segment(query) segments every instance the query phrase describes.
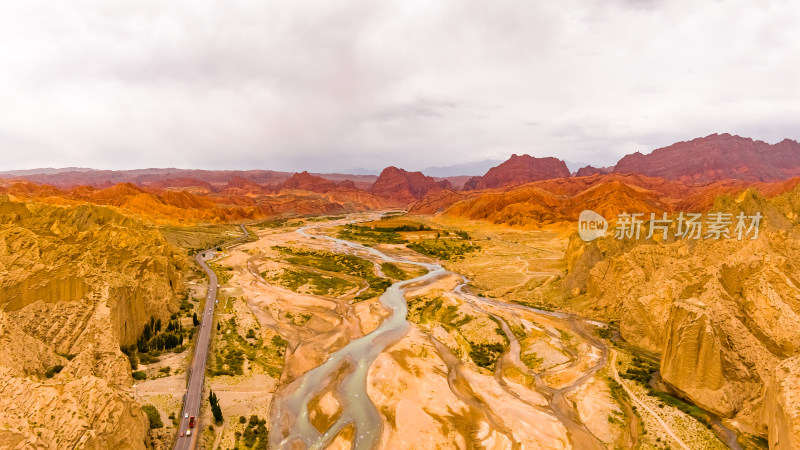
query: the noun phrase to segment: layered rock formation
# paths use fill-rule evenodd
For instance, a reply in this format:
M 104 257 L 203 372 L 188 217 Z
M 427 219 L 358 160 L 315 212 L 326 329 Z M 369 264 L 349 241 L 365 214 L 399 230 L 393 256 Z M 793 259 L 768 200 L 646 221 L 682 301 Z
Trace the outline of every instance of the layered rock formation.
M 736 195 L 718 197 L 711 210 L 735 214 L 741 210 L 749 215 L 759 212 L 764 216 L 757 239 L 677 240 L 672 235 L 666 242 L 623 240 L 606 237 L 587 244 L 574 237 L 567 252 L 568 273 L 563 282 L 564 291 L 575 308 L 583 313 L 618 320 L 622 337 L 633 345 L 661 354 L 661 376 L 677 393 L 702 407 L 723 417 L 735 418 L 742 430 L 756 434 L 781 436 L 785 442 L 795 438 L 797 407 L 784 401 L 793 396 L 791 383 L 774 384 L 764 392 L 783 365 L 800 354 L 800 247 L 796 238 L 798 231 L 798 189 L 768 200 L 751 188 Z
M 638 212 L 645 213 L 670 210 L 671 206 L 661 195 L 653 191 L 629 185 L 615 180 L 591 185 L 582 191 L 574 192 L 560 184 L 546 186 L 535 183 L 501 192 L 490 191 L 455 203 L 444 211 L 445 215 L 476 220 L 485 220 L 493 223 L 521 227 L 537 227 L 560 222 L 577 220 L 582 210 L 590 209 L 610 218 L 621 212 Z M 413 207 L 411 211 L 426 211 L 423 206 L 433 204 L 439 206 L 447 200 L 457 200 L 451 195 L 437 204 L 430 199 L 426 199 Z
M 195 185 L 196 181 L 189 179 L 182 180 L 189 184 L 186 189 L 157 189 L 141 187 L 131 183 L 123 183 L 100 189 L 89 186 L 80 186 L 64 191 L 51 186 L 43 186 L 28 182 L 5 182 L 0 179 L 0 192 L 51 204 L 74 205 L 87 203 L 113 206 L 121 211 L 145 218 L 152 222 L 176 224 L 206 222 L 222 222 L 261 219 L 284 214 L 336 214 L 391 207 L 406 206 L 406 202 L 378 196 L 357 188 L 354 182 L 347 180 L 337 183 L 309 174 L 298 174 L 298 176 L 286 181 L 284 190 L 280 187 L 268 188 L 244 179 L 235 179 L 223 189 L 210 189 Z
M 725 133 L 711 135 L 657 149 L 646 155 L 637 152 L 623 157 L 612 170 L 616 173 L 637 173 L 649 176 L 686 181 L 705 182 L 727 179 L 736 179 L 752 181 L 777 181 L 800 176 L 800 143 L 787 139 L 774 145 Z
M 443 190 L 425 196 L 424 198 L 412 204 L 409 208 L 409 213 L 414 214 L 438 214 L 454 204 L 461 201 L 476 197 L 478 193 L 448 190 Z
M 428 194 L 438 192 L 445 189 L 453 189 L 449 182 L 445 180 L 437 182 L 431 177 L 425 175 L 420 172 L 410 172 L 392 166 L 383 170 L 378 178 L 370 189 L 370 192 L 378 196 L 396 200 L 408 204 L 420 199 Z
M 284 182 L 281 185 L 281 189 L 293 189 L 317 192 L 326 192 L 334 189 L 337 187 L 336 183 L 321 177 L 312 175 L 305 171 L 300 173 L 296 173 Z M 353 184 L 353 190 L 355 187 L 354 182 Z
M 551 157 L 543 158 L 538 158 L 527 155 L 518 155 L 514 154 L 506 161 L 497 166 L 492 168 L 484 175 L 480 177 L 474 177 L 465 183 L 464 190 L 487 189 L 505 187 L 524 184 L 530 182 L 554 178 L 569 177 L 570 173 L 565 163 L 559 159 Z
M 143 448 L 148 427 L 146 417 L 131 396 L 131 366 L 119 346 L 134 344 L 150 316 L 168 320 L 171 312 L 176 311 L 185 259 L 177 254 L 158 232 L 107 208 L 84 205 L 75 207 L 58 207 L 0 197 L 0 328 L 0 442 L 10 447 L 63 448 Z

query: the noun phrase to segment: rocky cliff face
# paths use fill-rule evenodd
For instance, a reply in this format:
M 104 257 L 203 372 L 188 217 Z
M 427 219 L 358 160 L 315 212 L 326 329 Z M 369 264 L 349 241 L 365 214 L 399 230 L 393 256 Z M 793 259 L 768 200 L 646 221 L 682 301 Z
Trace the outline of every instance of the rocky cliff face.
M 661 353 L 661 377 L 682 396 L 723 417 L 735 418 L 745 431 L 767 434 L 791 434 L 786 417 L 793 413 L 791 408 L 776 402 L 782 394 L 777 386 L 765 397 L 765 387 L 774 376 L 777 367 L 800 353 L 800 245 L 798 239 L 796 190 L 769 201 L 750 189 L 736 196 L 718 198 L 711 211 L 761 213 L 766 217 L 756 240 L 676 240 L 671 237 L 666 243 L 641 240 L 636 242 L 622 241 L 609 237 L 586 244 L 576 238 L 571 242 L 567 257 L 569 272 L 564 281 L 564 290 L 580 311 L 619 320 L 621 336 L 627 341 L 646 350 Z
M 706 182 L 727 179 L 738 179 L 752 181 L 777 181 L 800 176 L 800 143 L 788 139 L 773 145 L 764 142 L 727 134 L 715 134 L 685 142 L 680 142 L 663 148 L 657 149 L 646 155 L 637 152 L 623 157 L 614 168 L 614 173 L 635 173 L 685 181 Z
M 769 432 L 768 439 L 771 450 L 784 450 L 800 448 L 800 357 L 792 357 L 782 362 L 775 370 L 766 387 L 763 415 L 763 422 L 767 424 Z
M 554 178 L 569 177 L 570 173 L 565 163 L 559 159 L 551 157 L 543 158 L 538 158 L 527 155 L 519 155 L 513 154 L 511 158 L 499 165 L 490 169 L 486 174 L 480 177 L 474 177 L 465 183 L 464 190 L 487 189 L 505 187 L 524 184 L 530 182 Z
M 147 427 L 146 417 L 131 397 L 130 365 L 119 346 L 134 343 L 150 316 L 167 320 L 171 312 L 177 310 L 177 297 L 185 262 L 156 231 L 107 208 L 89 206 L 61 207 L 19 201 L 0 197 L 0 322 L 0 447 L 79 448 L 143 448 Z M 57 366 L 64 367 L 47 379 L 45 371 Z
M 420 199 L 430 193 L 452 188 L 449 182 L 445 180 L 438 182 L 431 177 L 425 175 L 420 172 L 410 172 L 394 167 L 386 167 L 370 189 L 370 192 L 378 196 L 396 200 L 408 204 Z

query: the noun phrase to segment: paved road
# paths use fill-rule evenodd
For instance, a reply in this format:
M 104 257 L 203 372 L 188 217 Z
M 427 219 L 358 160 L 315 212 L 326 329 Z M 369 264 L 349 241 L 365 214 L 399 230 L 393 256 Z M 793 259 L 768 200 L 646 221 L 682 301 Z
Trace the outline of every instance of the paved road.
M 217 292 L 218 280 L 214 271 L 204 262 L 214 256 L 214 249 L 209 249 L 195 255 L 195 259 L 209 277 L 209 286 L 204 309 L 201 315 L 200 331 L 195 348 L 195 354 L 190 370 L 188 388 L 184 396 L 184 407 L 180 417 L 179 432 L 174 450 L 187 450 L 195 448 L 198 433 L 200 429 L 198 422 L 199 412 L 203 399 L 203 390 L 205 369 L 213 323 L 213 316 Z M 244 235 L 226 244 L 226 248 L 232 244 L 247 238 L 249 234 L 244 225 L 240 225 Z M 190 417 L 195 417 L 195 424 L 190 437 L 179 435 L 185 433 L 188 428 Z

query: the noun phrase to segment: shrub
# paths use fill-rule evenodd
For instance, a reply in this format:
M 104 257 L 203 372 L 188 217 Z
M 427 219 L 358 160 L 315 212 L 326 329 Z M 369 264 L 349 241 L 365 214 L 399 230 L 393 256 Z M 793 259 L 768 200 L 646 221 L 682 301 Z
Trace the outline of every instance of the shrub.
M 381 268 L 384 274 L 389 277 L 398 280 L 403 280 L 408 279 L 408 275 L 401 269 L 396 265 L 392 263 L 386 262 L 381 264 Z
M 150 427 L 152 429 L 163 428 L 163 423 L 161 419 L 160 415 L 158 411 L 154 406 L 150 404 L 142 405 L 142 409 L 146 414 L 148 418 Z
M 504 346 L 498 343 L 482 344 L 473 344 L 469 354 L 476 365 L 486 368 L 492 368 L 497 360 L 504 351 Z
M 143 371 L 136 371 L 132 373 L 132 377 L 136 380 L 143 380 L 147 379 L 147 376 L 145 372 Z

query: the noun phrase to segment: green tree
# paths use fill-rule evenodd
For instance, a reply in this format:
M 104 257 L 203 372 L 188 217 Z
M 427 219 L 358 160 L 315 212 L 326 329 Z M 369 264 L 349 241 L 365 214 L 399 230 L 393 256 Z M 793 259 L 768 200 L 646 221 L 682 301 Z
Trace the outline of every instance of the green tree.
M 196 327 L 199 323 L 196 312 L 194 312 L 192 316 L 193 325 Z
M 211 407 L 212 414 L 216 423 L 223 423 L 223 417 L 221 409 L 218 399 L 216 395 L 213 391 L 210 391 L 209 400 Z

